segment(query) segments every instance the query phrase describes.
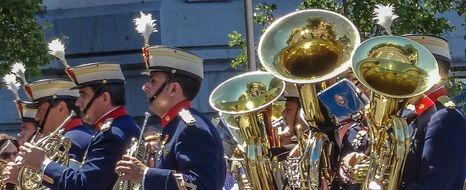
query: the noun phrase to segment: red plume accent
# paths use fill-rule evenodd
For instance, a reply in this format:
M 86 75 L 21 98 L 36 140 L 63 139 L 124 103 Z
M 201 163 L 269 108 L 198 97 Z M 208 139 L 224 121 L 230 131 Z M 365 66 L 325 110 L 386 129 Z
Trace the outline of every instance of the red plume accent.
M 77 84 L 78 84 L 78 82 L 75 75 L 73 71 L 73 68 L 69 67 L 65 69 L 65 71 L 70 78 L 74 82 Z
M 150 57 L 149 51 L 149 47 L 145 46 L 147 47 L 143 47 L 143 54 L 145 63 L 146 69 L 149 69 L 150 66 L 149 61 L 149 55 Z
M 20 119 L 22 118 L 24 113 L 23 114 L 22 103 L 21 105 L 20 101 L 16 100 L 18 101 L 15 101 L 17 109 L 18 109 L 18 111 Z
M 25 85 L 23 86 L 27 96 L 28 96 L 29 99 L 33 100 L 33 96 L 32 91 L 29 85 Z

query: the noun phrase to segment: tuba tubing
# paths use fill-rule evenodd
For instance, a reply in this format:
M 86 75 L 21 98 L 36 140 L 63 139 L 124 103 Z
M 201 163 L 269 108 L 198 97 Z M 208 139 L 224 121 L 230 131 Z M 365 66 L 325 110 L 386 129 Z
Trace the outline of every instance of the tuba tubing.
M 398 188 L 406 156 L 410 147 L 411 141 L 408 134 L 408 126 L 405 120 L 401 116 L 402 109 L 405 108 L 410 98 L 420 95 L 431 88 L 440 78 L 438 70 L 438 66 L 434 57 L 425 47 L 409 39 L 397 36 L 379 36 L 367 40 L 358 47 L 353 57 L 352 69 L 355 75 L 362 84 L 372 91 L 372 95 L 369 108 L 365 110 L 364 114 L 368 124 L 368 133 L 370 141 L 369 148 L 369 154 L 370 158 L 368 162 L 357 165 L 356 177 L 362 184 L 362 189 L 379 189 L 394 190 Z
M 274 137 L 271 119 L 271 112 L 269 107 L 277 100 L 284 91 L 285 83 L 267 72 L 256 71 L 242 74 L 229 79 L 218 86 L 214 89 L 209 98 L 210 105 L 217 111 L 228 114 L 233 115 L 238 125 L 240 138 L 244 140 L 244 152 L 236 149 L 232 160 L 232 170 L 237 180 L 239 185 L 246 189 L 263 189 L 267 190 L 282 189 L 280 179 L 274 177 L 274 173 L 279 172 L 272 169 L 274 159 L 270 157 L 269 151 L 270 147 L 277 144 L 273 142 Z M 244 167 L 244 171 L 240 170 Z

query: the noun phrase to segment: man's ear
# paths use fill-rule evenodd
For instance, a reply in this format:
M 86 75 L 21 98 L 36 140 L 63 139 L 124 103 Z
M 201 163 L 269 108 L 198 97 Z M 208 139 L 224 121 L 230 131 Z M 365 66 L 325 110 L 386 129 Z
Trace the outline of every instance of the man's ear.
M 170 95 L 174 96 L 180 93 L 182 93 L 182 90 L 180 85 L 178 84 L 180 83 L 175 82 L 173 84 L 172 82 L 169 86 L 169 89 Z
M 102 92 L 102 97 L 105 104 L 111 105 L 112 103 L 111 104 L 112 99 L 111 101 L 111 96 L 108 92 L 104 92 L 103 94 Z
M 58 107 L 60 112 L 67 111 L 68 109 L 66 104 L 65 101 L 61 101 L 58 103 Z

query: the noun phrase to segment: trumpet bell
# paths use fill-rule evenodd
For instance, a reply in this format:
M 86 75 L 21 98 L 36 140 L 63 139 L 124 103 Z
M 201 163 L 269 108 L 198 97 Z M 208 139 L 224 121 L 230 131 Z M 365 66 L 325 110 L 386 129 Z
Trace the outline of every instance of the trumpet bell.
M 365 41 L 357 48 L 353 58 L 353 71 L 359 81 L 371 90 L 377 93 L 393 98 L 410 98 L 421 94 L 429 89 L 440 80 L 437 63 L 433 55 L 423 46 L 414 41 L 403 37 L 393 36 L 380 36 Z
M 355 26 L 346 18 L 334 12 L 323 10 L 314 9 L 312 10 L 304 10 L 289 14 L 279 19 L 270 25 L 261 37 L 258 47 L 258 53 L 260 61 L 265 68 L 275 76 L 283 80 L 293 83 L 314 83 L 324 81 L 334 77 L 348 69 L 351 64 L 351 56 L 360 42 L 359 34 Z
M 243 114 L 256 111 L 266 107 L 278 99 L 285 89 L 285 83 L 267 72 L 255 71 L 239 75 L 229 79 L 222 83 L 214 89 L 210 96 L 209 101 L 211 107 L 220 112 L 228 114 Z

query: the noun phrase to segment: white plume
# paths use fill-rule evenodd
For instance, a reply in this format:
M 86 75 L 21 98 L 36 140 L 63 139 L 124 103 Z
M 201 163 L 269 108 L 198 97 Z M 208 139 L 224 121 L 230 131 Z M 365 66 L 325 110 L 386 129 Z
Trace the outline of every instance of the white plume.
M 27 84 L 27 81 L 25 75 L 25 69 L 26 71 L 24 64 L 19 62 L 15 62 L 17 63 L 14 63 L 12 67 L 12 71 L 11 72 L 23 80 L 23 83 L 26 84 Z
M 5 82 L 8 90 L 12 91 L 12 92 L 15 96 L 16 100 L 20 99 L 19 98 L 18 91 L 21 85 L 16 79 L 16 75 L 14 74 L 6 74 L 3 79 Z
M 152 32 L 157 32 L 159 31 L 155 28 L 156 26 L 156 24 L 154 19 L 152 19 L 152 15 L 150 13 L 146 14 L 145 14 L 142 12 L 140 12 L 140 17 L 133 20 L 136 26 L 136 31 L 141 34 L 144 38 L 144 43 L 147 44 L 148 44 L 149 40 L 149 38 Z
M 373 20 L 377 20 L 377 24 L 382 25 L 380 26 L 384 27 L 388 34 L 391 34 L 391 26 L 394 20 L 399 17 L 398 15 L 394 14 L 393 9 L 395 8 L 390 4 L 386 6 L 379 4 L 377 4 L 375 10 L 374 9 L 375 18 L 373 18 Z
M 65 58 L 65 47 L 61 40 L 57 38 L 57 39 L 52 40 L 48 45 L 49 50 L 49 54 L 50 54 L 57 58 L 63 62 L 66 63 Z

